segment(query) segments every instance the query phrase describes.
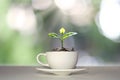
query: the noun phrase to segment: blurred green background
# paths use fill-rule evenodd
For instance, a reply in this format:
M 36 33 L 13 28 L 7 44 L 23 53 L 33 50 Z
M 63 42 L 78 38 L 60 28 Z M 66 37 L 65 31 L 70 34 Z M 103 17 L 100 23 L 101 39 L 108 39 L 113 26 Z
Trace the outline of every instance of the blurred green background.
M 120 26 L 115 29 L 116 30 L 113 29 L 112 31 L 119 30 L 118 32 L 118 36 L 117 38 L 107 37 L 102 33 L 106 33 L 104 31 L 100 31 L 104 28 L 100 29 L 99 28 L 97 24 L 99 22 L 95 21 L 97 16 L 101 9 L 101 4 L 102 0 L 77 0 L 77 4 L 74 7 L 72 1 L 75 4 L 74 0 L 62 0 L 61 4 L 59 4 L 60 0 L 8 0 L 0 0 L 0 65 L 37 65 L 36 59 L 36 55 L 39 53 L 43 53 L 52 49 L 60 46 L 60 45 L 58 40 L 49 38 L 47 34 L 50 32 L 58 32 L 61 26 L 65 27 L 66 31 L 75 31 L 79 34 L 75 36 L 70 38 L 65 41 L 65 47 L 69 48 L 73 47 L 83 55 L 87 53 L 87 55 L 94 57 L 98 62 L 106 64 L 109 63 L 119 63 L 120 61 L 120 42 L 119 44 L 120 36 Z M 108 30 L 114 26 L 109 26 Z M 111 35 L 114 33 L 110 32 L 109 34 Z M 116 24 L 113 28 L 116 28 Z M 111 12 L 107 12 L 108 14 Z M 102 23 L 101 21 L 101 25 L 102 27 Z M 84 59 L 82 62 L 84 63 Z M 63 4 L 66 3 L 65 5 Z M 71 4 L 66 4 L 69 3 Z M 65 6 L 68 5 L 67 7 Z

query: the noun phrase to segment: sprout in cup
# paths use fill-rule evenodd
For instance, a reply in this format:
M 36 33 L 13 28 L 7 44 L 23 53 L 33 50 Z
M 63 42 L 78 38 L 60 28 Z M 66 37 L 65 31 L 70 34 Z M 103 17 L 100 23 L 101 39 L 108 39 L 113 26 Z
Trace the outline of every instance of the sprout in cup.
M 61 42 L 61 48 L 59 49 L 57 48 L 53 50 L 55 51 L 70 51 L 65 48 L 64 47 L 64 40 L 71 36 L 76 35 L 78 33 L 76 32 L 66 32 L 65 28 L 63 27 L 61 27 L 59 31 L 59 34 L 52 32 L 53 33 L 48 33 L 49 38 L 50 37 L 59 39 Z M 74 51 L 73 47 L 71 51 Z

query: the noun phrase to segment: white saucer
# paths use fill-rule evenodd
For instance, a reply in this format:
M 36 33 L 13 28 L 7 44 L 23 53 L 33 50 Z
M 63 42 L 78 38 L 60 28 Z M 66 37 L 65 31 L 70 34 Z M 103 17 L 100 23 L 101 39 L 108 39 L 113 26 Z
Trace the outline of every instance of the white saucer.
M 87 69 L 79 67 L 78 67 L 74 69 L 53 69 L 41 67 L 35 69 L 37 69 L 37 70 L 49 73 L 52 73 L 58 75 L 68 75 L 72 73 L 74 73 L 79 72 Z

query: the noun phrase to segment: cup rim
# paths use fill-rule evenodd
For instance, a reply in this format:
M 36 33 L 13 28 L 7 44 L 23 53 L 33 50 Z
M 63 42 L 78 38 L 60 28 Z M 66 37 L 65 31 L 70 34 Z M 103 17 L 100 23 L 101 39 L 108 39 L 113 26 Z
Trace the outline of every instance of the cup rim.
M 79 51 L 48 51 L 44 53 L 48 53 L 53 52 L 51 53 L 58 52 L 58 53 L 61 52 L 68 52 L 66 53 L 71 52 L 69 53 L 73 52 L 77 53 Z

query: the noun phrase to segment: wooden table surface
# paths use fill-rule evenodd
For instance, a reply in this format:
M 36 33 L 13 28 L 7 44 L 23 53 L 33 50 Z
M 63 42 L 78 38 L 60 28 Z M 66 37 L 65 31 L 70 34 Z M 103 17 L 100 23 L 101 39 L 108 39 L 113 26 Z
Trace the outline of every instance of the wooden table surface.
M 104 66 L 96 67 L 85 67 L 87 70 L 83 72 L 75 73 L 68 76 L 57 76 L 53 74 L 41 72 L 42 71 L 37 71 L 35 68 L 38 66 L 0 66 L 0 80 L 120 80 L 120 66 L 108 66 L 102 67 Z

